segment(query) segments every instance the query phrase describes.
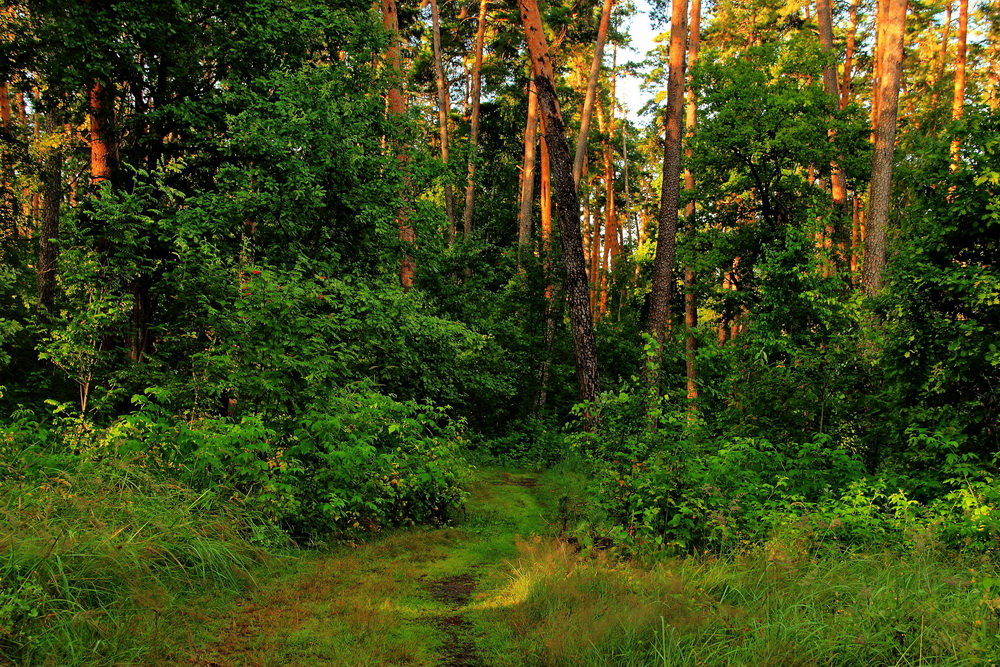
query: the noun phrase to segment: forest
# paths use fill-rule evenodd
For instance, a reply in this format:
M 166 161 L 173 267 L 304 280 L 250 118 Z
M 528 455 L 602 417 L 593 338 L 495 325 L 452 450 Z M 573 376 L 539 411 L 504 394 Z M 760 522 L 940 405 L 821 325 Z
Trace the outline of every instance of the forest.
M 1000 660 L 1000 3 L 984 0 L 7 0 L 0 20 L 0 665 L 986 665 Z

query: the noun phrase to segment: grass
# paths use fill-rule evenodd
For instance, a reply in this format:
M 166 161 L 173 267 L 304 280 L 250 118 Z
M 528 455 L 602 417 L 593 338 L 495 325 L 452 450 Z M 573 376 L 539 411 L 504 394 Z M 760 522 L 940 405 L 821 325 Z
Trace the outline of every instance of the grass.
M 1000 654 L 1000 624 L 975 582 L 976 574 L 925 553 L 902 559 L 892 554 L 831 554 L 791 562 L 776 561 L 763 550 L 728 559 L 696 558 L 665 560 L 650 568 L 616 562 L 600 552 L 583 556 L 552 540 L 521 542 L 521 558 L 510 571 L 507 586 L 482 607 L 494 623 L 506 625 L 504 640 L 493 652 L 490 664 L 597 665 L 980 665 Z
M 5 482 L 0 491 L 0 658 L 19 664 L 85 665 L 133 663 L 142 659 L 149 649 L 174 631 L 170 619 L 181 603 L 198 593 L 220 599 L 244 588 L 267 558 L 265 552 L 249 544 L 240 531 L 248 528 L 245 514 L 236 515 L 229 503 L 153 477 L 132 466 L 118 462 L 96 463 L 80 458 L 71 469 Z
M 504 575 L 499 565 L 518 555 L 513 535 L 535 533 L 544 529 L 544 513 L 527 474 L 489 471 L 476 475 L 470 482 L 471 495 L 461 527 L 406 529 L 375 537 L 370 542 L 339 546 L 304 558 L 296 569 L 274 579 L 230 614 L 231 620 L 214 624 L 214 639 L 201 646 L 179 647 L 165 662 L 174 663 L 188 660 L 193 652 L 196 664 L 254 665 L 321 664 L 366 665 L 438 665 L 449 650 L 454 631 L 442 627 L 441 618 L 463 615 L 488 588 L 491 576 L 499 583 Z M 458 575 L 469 575 L 477 581 L 472 603 L 457 605 L 434 598 L 434 583 Z M 463 638 L 478 644 L 489 628 L 480 627 L 472 618 L 458 630 Z

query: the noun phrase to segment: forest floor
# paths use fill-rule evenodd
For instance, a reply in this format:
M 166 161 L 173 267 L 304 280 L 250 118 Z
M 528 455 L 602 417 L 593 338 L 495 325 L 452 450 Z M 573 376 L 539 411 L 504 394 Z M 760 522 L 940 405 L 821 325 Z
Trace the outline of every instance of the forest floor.
M 212 666 L 249 665 L 446 665 L 454 667 L 502 663 L 509 627 L 503 618 L 503 607 L 513 604 L 516 591 L 509 590 L 512 569 L 528 544 L 540 544 L 549 531 L 544 496 L 550 492 L 531 474 L 492 471 L 478 473 L 470 488 L 471 493 L 461 528 L 416 528 L 394 532 L 365 545 L 338 547 L 327 553 L 302 559 L 296 566 L 262 585 L 251 597 L 232 602 L 224 622 L 210 620 L 219 609 L 191 610 L 182 626 L 190 628 L 187 643 L 197 645 L 187 656 L 169 655 L 165 662 Z
M 658 559 L 652 564 L 622 561 L 597 548 L 579 552 L 571 541 L 557 537 L 586 488 L 571 468 L 532 474 L 480 469 L 471 479 L 466 514 L 455 527 L 394 530 L 366 544 L 340 546 L 277 562 L 252 593 L 240 600 L 203 598 L 188 605 L 173 625 L 176 634 L 159 664 L 234 667 L 246 665 L 417 665 L 516 667 L 526 665 L 858 665 L 995 664 L 1000 651 L 1000 599 L 985 574 L 996 572 L 992 563 L 974 565 L 917 548 L 909 553 L 832 550 L 822 555 L 779 541 L 727 557 L 694 556 Z

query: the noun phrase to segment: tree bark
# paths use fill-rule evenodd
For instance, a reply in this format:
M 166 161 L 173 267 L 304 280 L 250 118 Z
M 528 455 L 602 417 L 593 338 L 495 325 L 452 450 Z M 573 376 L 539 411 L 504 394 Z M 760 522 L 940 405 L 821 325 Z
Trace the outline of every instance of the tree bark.
M 551 257 L 552 247 L 552 215 L 553 209 L 551 171 L 551 163 L 547 141 L 545 137 L 544 124 L 544 117 L 540 115 L 539 119 L 542 130 L 542 136 L 540 140 L 541 163 L 540 176 L 540 216 L 541 250 L 547 276 L 549 271 L 548 264 Z M 551 296 L 551 290 L 547 286 L 547 296 Z
M 874 25 L 875 39 L 873 55 L 872 97 L 870 111 L 870 122 L 872 129 L 870 142 L 875 143 L 875 128 L 878 123 L 880 97 L 878 92 L 881 88 L 881 80 L 882 74 L 880 65 L 885 41 L 884 32 L 886 21 L 884 17 L 887 4 L 896 0 L 875 0 L 876 8 L 876 16 Z
M 472 73 L 472 103 L 470 137 L 470 151 L 463 217 L 463 231 L 465 235 L 471 234 L 474 208 L 475 189 L 474 182 L 476 166 L 476 153 L 478 146 L 480 119 L 481 97 L 481 76 L 486 26 L 488 0 L 480 0 L 476 44 L 475 58 Z
M 613 152 L 611 143 L 614 132 L 614 93 L 612 93 L 603 149 L 603 166 L 604 170 L 605 200 L 604 214 L 605 226 L 600 299 L 599 316 L 603 316 L 607 310 L 608 298 L 610 286 L 610 279 L 619 250 L 618 245 L 618 223 L 614 187 L 614 169 Z
M 58 264 L 58 247 L 57 242 L 59 234 L 60 212 L 63 189 L 62 176 L 63 158 L 61 145 L 54 144 L 45 148 L 42 160 L 42 208 L 40 218 L 38 261 L 36 272 L 37 290 L 39 305 L 39 319 L 45 323 L 54 312 L 55 304 L 55 288 Z M 59 126 L 49 117 L 47 124 L 50 132 Z
M 864 243 L 864 259 L 862 269 L 862 284 L 866 293 L 872 295 L 879 293 L 884 285 L 884 273 L 887 251 L 887 232 L 893 169 L 894 146 L 896 131 L 899 91 L 903 56 L 907 0 L 883 0 L 884 8 L 880 8 L 880 20 L 879 59 L 876 65 L 878 86 L 875 96 L 878 112 L 873 130 L 875 139 L 869 205 L 867 211 L 867 237 Z
M 519 7 L 533 69 L 540 107 L 545 118 L 544 131 L 554 179 L 554 189 L 563 260 L 565 285 L 568 300 L 579 396 L 582 401 L 593 401 L 599 390 L 599 379 L 596 345 L 590 308 L 580 226 L 580 208 L 573 176 L 573 164 L 565 134 L 565 128 L 556 96 L 554 74 L 542 23 L 536 0 L 519 0 Z
M 665 127 L 664 162 L 657 241 L 654 259 L 648 330 L 653 339 L 651 357 L 644 366 L 648 388 L 658 391 L 663 344 L 669 325 L 675 268 L 682 138 L 682 111 L 684 88 L 687 29 L 687 0 L 675 0 L 672 9 L 667 103 L 664 123 Z
M 573 178 L 575 183 L 579 184 L 581 176 L 588 143 L 590 126 L 596 97 L 597 85 L 603 60 L 603 54 L 609 30 L 611 13 L 616 0 L 604 0 L 603 8 L 596 41 L 581 117 L 580 131 L 577 138 L 576 149 L 573 164 Z
M 13 188 L 13 160 L 9 158 L 9 147 L 13 145 L 13 123 L 11 101 L 8 83 L 0 83 L 0 128 L 2 132 L 0 143 L 7 144 L 3 149 L 6 158 L 0 166 L 0 222 L 0 228 L 4 237 L 12 239 L 17 237 L 18 233 L 17 217 L 17 203 Z
M 946 17 L 942 32 L 942 37 L 939 52 L 936 81 L 939 84 L 943 81 L 948 57 L 948 51 L 950 39 L 950 32 L 952 20 L 953 4 L 953 0 L 948 0 L 946 7 Z M 938 101 L 940 86 L 935 84 L 931 99 L 932 106 L 936 107 Z
M 118 148 L 114 133 L 115 113 L 115 93 L 113 85 L 96 81 L 90 85 L 88 92 L 90 160 L 91 185 L 95 188 L 106 182 L 113 183 L 118 168 Z
M 406 102 L 398 83 L 402 76 L 402 66 L 396 6 L 394 0 L 382 0 L 383 27 L 391 36 L 391 41 L 386 53 L 387 62 L 397 81 L 388 92 L 389 113 L 400 118 L 406 114 Z M 405 206 L 401 206 L 397 214 L 398 237 L 404 246 L 411 246 L 415 241 L 415 233 L 406 211 Z M 405 247 L 399 271 L 401 285 L 406 292 L 413 287 L 415 276 L 415 261 Z M 408 161 L 405 153 L 400 149 L 397 154 L 397 159 L 403 169 Z
M 537 143 L 538 113 L 537 94 L 532 80 L 529 84 L 528 93 L 528 105 L 526 127 L 524 135 L 524 155 L 521 175 L 518 223 L 518 239 L 519 255 L 523 254 L 530 245 L 532 214 L 534 195 L 535 169 Z
M 966 83 L 966 67 L 969 0 L 960 0 L 959 11 L 958 40 L 955 65 L 955 76 L 952 106 L 952 121 L 961 120 L 964 114 L 964 103 Z M 950 151 L 951 159 L 951 168 L 954 170 L 958 168 L 960 159 L 960 143 L 958 139 L 954 139 L 951 143 Z
M 840 89 L 840 108 L 844 110 L 851 101 L 854 57 L 856 49 L 858 18 L 860 0 L 852 0 L 849 11 L 849 26 L 846 38 L 844 66 Z
M 834 55 L 832 5 L 832 0 L 816 0 L 820 48 L 827 57 L 823 73 L 824 90 L 839 107 L 840 101 L 836 71 L 833 59 Z M 836 160 L 831 163 L 831 195 L 835 219 L 845 220 L 847 216 L 846 202 L 847 198 L 845 175 L 839 165 L 840 160 Z M 834 245 L 834 237 L 840 229 L 835 223 L 827 225 L 824 237 L 824 248 L 828 253 L 832 252 Z M 842 263 L 831 258 L 826 263 L 827 274 L 832 273 L 834 266 Z M 831 140 L 833 135 L 831 130 Z
M 440 17 L 437 0 L 430 0 L 432 23 L 432 31 L 433 53 L 437 95 L 440 153 L 442 161 L 447 171 L 449 163 L 449 140 L 448 121 L 450 113 L 450 93 L 443 63 L 443 56 L 441 42 Z M 454 201 L 454 195 L 449 172 L 449 179 L 444 186 L 444 192 L 446 215 L 448 222 L 448 241 L 453 243 L 456 233 L 456 223 Z
M 695 332 L 698 323 L 697 302 L 694 290 L 696 286 L 696 275 L 692 267 L 688 265 L 685 269 L 684 279 L 685 289 L 685 324 L 687 333 L 685 341 L 685 358 L 687 389 L 687 398 L 692 401 L 698 400 L 697 370 L 696 365 L 697 343 Z M 688 66 L 693 67 L 698 60 L 700 45 L 701 0 L 691 0 L 688 46 Z M 685 155 L 689 161 L 693 153 L 690 143 L 695 131 L 697 122 L 697 98 L 689 77 L 686 95 L 685 122 Z M 685 215 L 687 227 L 692 234 L 695 230 L 696 203 L 692 197 L 685 206 Z M 684 188 L 691 196 L 695 188 L 695 179 L 690 169 L 684 169 Z

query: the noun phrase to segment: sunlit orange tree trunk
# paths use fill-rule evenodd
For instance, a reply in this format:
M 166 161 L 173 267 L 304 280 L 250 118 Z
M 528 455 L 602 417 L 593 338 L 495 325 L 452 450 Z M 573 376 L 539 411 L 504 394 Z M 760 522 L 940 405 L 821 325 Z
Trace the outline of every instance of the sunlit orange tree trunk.
M 3 236 L 11 238 L 16 237 L 18 233 L 17 220 L 17 203 L 13 188 L 13 160 L 10 154 L 10 148 L 13 144 L 13 122 L 10 91 L 7 83 L 0 83 L 0 134 L 0 150 L 3 156 L 3 162 L 0 166 L 0 226 Z
M 954 86 L 952 106 L 952 119 L 958 121 L 964 116 L 964 103 L 966 84 L 966 71 L 968 20 L 969 0 L 960 0 L 959 9 L 958 41 L 956 53 Z M 958 139 L 954 139 L 951 144 L 951 165 L 954 170 L 958 168 L 960 156 L 960 143 Z
M 873 129 L 874 147 L 869 203 L 866 213 L 867 234 L 864 244 L 864 257 L 862 269 L 862 284 L 867 294 L 876 294 L 883 288 L 887 251 L 887 232 L 893 169 L 894 147 L 902 66 L 907 0 L 882 0 L 879 12 L 879 37 L 877 50 L 876 75 L 877 87 L 874 92 L 873 105 L 877 110 Z

